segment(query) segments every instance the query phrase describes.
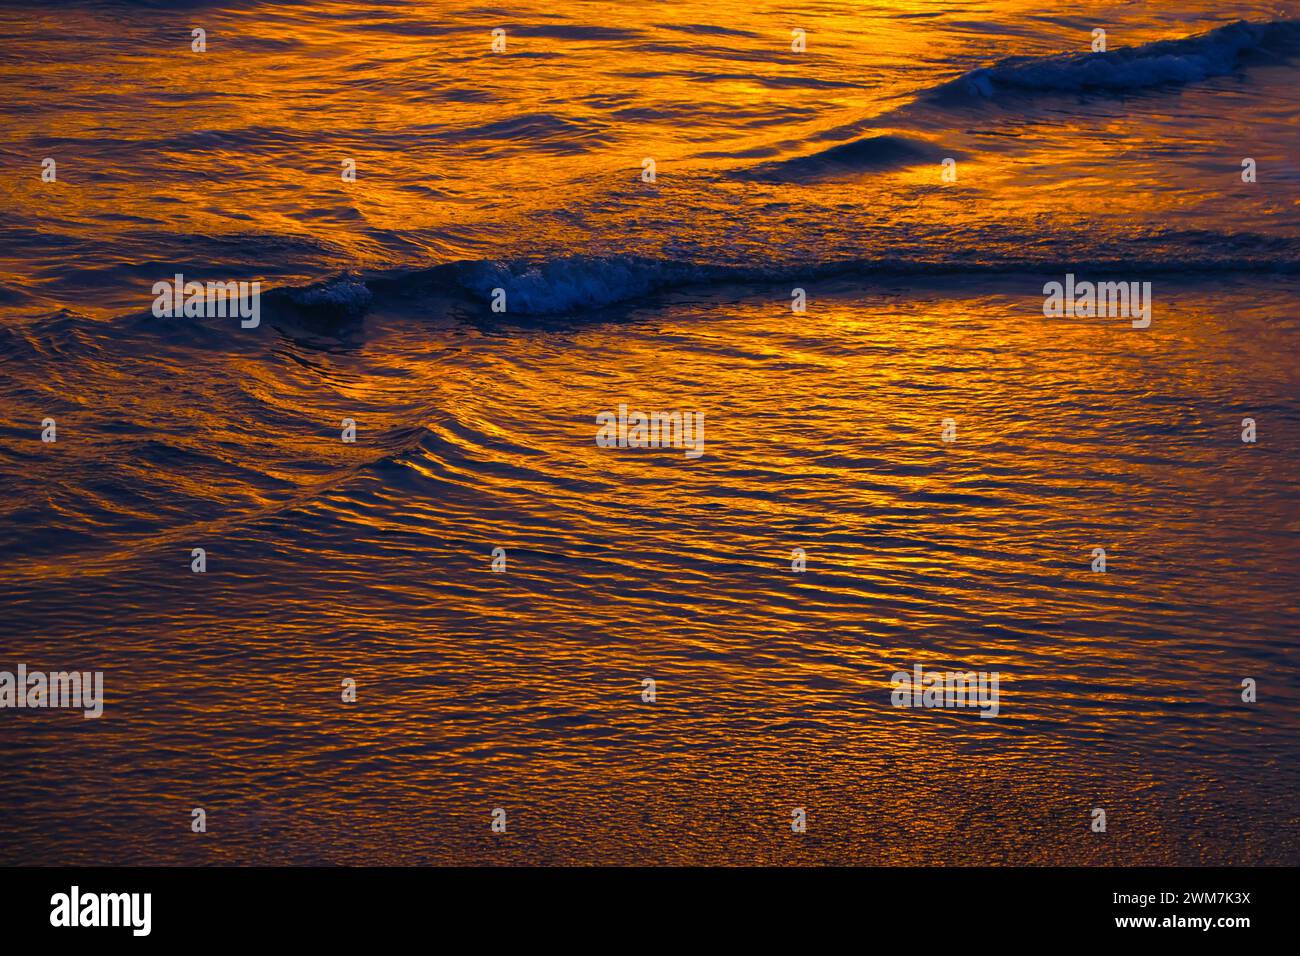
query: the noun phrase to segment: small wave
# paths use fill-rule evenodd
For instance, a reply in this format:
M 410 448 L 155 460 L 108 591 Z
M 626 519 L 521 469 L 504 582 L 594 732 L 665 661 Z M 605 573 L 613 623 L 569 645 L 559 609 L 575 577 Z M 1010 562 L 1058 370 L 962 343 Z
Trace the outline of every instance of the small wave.
M 550 314 L 601 307 L 644 296 L 664 288 L 723 278 L 731 270 L 711 268 L 686 262 L 635 257 L 588 257 L 574 255 L 534 263 L 478 262 L 461 264 L 457 277 L 464 289 L 490 300 L 499 288 L 505 292 L 507 311 L 529 314 Z
M 365 283 L 349 274 L 305 287 L 285 289 L 281 294 L 297 308 L 325 316 L 347 318 L 364 314 L 372 301 L 373 295 Z
M 506 261 L 462 260 L 425 268 L 387 270 L 364 276 L 348 273 L 299 287 L 281 287 L 267 293 L 270 301 L 276 308 L 328 324 L 360 319 L 378 299 L 418 296 L 474 300 L 490 311 L 496 301 L 505 315 L 555 315 L 597 309 L 644 297 L 666 289 L 708 283 L 776 278 L 767 271 L 631 256 L 593 256 L 571 255 L 548 259 Z
M 951 149 L 946 150 L 926 140 L 895 134 L 881 134 L 837 145 L 813 154 L 758 165 L 734 174 L 737 178 L 763 180 L 767 179 L 792 180 L 807 182 L 842 176 L 849 173 L 884 170 L 939 161 L 948 155 L 957 158 Z
M 1068 272 L 1093 276 L 1148 277 L 1166 275 L 1188 282 L 1188 277 L 1239 273 L 1287 276 L 1300 275 L 1300 253 L 1252 256 L 1245 255 L 1074 259 L 997 258 L 980 261 L 961 259 L 914 260 L 889 257 L 845 259 L 746 267 L 639 257 L 573 255 L 535 261 L 460 261 L 425 269 L 383 273 L 367 279 L 348 275 L 300 289 L 277 289 L 277 298 L 329 319 L 360 318 L 375 299 L 416 293 L 474 300 L 490 313 L 495 300 L 503 303 L 502 319 L 514 315 L 548 316 L 596 310 L 682 288 L 737 283 L 798 282 L 846 277 L 880 280 L 956 279 L 968 276 L 1063 275 Z
M 1108 52 L 1008 57 L 988 67 L 973 70 L 926 92 L 920 99 L 952 105 L 965 101 L 993 99 L 1003 92 L 1018 95 L 1079 92 L 1122 93 L 1169 85 L 1181 85 L 1230 74 L 1253 62 L 1280 62 L 1300 51 L 1300 21 L 1284 20 L 1259 23 L 1239 21 L 1193 36 L 1120 48 Z

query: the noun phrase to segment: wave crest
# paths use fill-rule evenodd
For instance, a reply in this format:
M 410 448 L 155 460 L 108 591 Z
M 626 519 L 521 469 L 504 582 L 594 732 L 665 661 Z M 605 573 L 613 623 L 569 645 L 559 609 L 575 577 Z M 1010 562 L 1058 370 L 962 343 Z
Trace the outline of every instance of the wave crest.
M 1282 61 L 1300 51 L 1300 21 L 1281 20 L 1262 23 L 1239 21 L 1197 35 L 1120 48 L 1106 52 L 1010 57 L 984 68 L 973 70 L 930 90 L 922 99 L 946 102 L 993 99 L 1001 92 L 1021 95 L 1068 92 L 1127 92 L 1167 85 L 1186 84 L 1232 73 L 1254 61 Z

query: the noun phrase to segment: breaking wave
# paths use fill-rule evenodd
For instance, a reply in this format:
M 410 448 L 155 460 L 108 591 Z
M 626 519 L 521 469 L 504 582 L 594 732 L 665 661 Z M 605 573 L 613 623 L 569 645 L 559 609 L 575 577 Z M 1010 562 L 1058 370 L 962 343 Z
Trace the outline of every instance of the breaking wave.
M 1104 52 L 1035 56 L 1011 56 L 985 68 L 973 70 L 929 90 L 921 99 L 951 104 L 964 99 L 992 99 L 1003 93 L 1022 95 L 1079 92 L 1102 93 L 1125 93 L 1169 85 L 1187 84 L 1233 73 L 1248 65 L 1283 61 L 1300 51 L 1300 20 L 1283 20 L 1260 23 L 1238 21 L 1194 36 L 1153 42 Z
M 1028 273 L 1058 276 L 1067 272 L 1100 276 L 1205 275 L 1234 273 L 1300 275 L 1300 251 L 1275 255 L 1167 258 L 1034 259 L 1030 257 L 981 261 L 957 260 L 853 259 L 743 267 L 628 256 L 594 257 L 576 255 L 540 260 L 455 262 L 427 269 L 381 273 L 369 278 L 349 274 L 299 289 L 276 290 L 275 298 L 323 318 L 355 318 L 365 314 L 375 300 L 418 293 L 468 299 L 489 311 L 496 290 L 503 290 L 510 315 L 554 315 L 605 308 L 660 293 L 693 286 L 811 280 L 847 276 L 878 280 L 1021 274 Z

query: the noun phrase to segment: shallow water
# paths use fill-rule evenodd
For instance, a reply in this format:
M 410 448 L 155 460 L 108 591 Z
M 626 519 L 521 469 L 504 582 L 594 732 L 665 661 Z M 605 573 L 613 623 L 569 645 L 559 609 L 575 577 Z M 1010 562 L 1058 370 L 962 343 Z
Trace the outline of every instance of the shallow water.
M 1264 4 L 1043 18 L 1019 3 L 903 12 L 877 6 L 576 5 L 566 11 L 310 5 L 75 5 L 0 14 L 5 166 L 32 167 L 1 193 L 0 668 L 104 670 L 105 717 L 46 710 L 0 711 L 0 862 L 130 862 L 1297 863 L 1297 677 L 1297 219 L 1295 24 Z M 173 275 L 264 281 L 262 322 L 152 317 L 150 286 Z M 1152 327 L 1118 318 L 1044 318 L 1042 284 L 1068 272 L 1152 283 Z M 1001 714 L 891 707 L 890 674 L 913 666 L 1000 673 Z M 704 450 L 598 448 L 596 416 L 619 407 L 704 412 Z M 1118 65 L 1073 60 L 1101 22 Z M 1200 33 L 1239 18 L 1252 22 L 1175 48 L 1121 48 Z M 189 28 L 206 23 L 208 53 L 189 53 Z M 191 808 L 207 808 L 209 833 L 190 833 Z M 339 181 L 339 156 L 357 160 L 357 183 Z M 58 158 L 58 182 L 39 181 L 42 156 Z M 507 28 L 508 53 L 488 52 L 495 25 Z M 1240 182 L 1242 156 L 1258 160 L 1259 182 Z M 808 808 L 808 833 L 789 832 L 795 806 Z M 807 53 L 788 51 L 793 26 L 808 31 Z M 493 807 L 508 809 L 508 833 L 488 829 Z M 1259 681 L 1259 703 L 1240 701 L 1244 677 Z M 1089 832 L 1094 807 L 1107 809 L 1108 832 Z M 39 441 L 44 417 L 58 420 L 58 442 Z M 207 549 L 207 572 L 190 573 L 193 547 Z M 1092 548 L 1107 548 L 1107 573 L 1091 572 Z M 357 703 L 340 703 L 342 679 L 358 682 Z M 1258 444 L 1239 438 L 1246 416 L 1258 421 Z

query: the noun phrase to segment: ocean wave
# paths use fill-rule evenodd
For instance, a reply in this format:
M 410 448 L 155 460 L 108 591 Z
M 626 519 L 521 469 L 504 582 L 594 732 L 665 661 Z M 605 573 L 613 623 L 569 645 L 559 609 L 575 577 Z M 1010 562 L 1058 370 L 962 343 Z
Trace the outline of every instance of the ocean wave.
M 633 257 L 589 257 L 574 255 L 536 262 L 474 262 L 459 264 L 455 271 L 456 280 L 468 291 L 490 301 L 502 289 L 507 311 L 529 314 L 550 314 L 601 307 L 644 296 L 669 286 L 677 286 L 718 279 L 742 270 L 719 269 L 689 262 Z
M 951 148 L 944 148 L 918 137 L 895 134 L 880 134 L 840 144 L 810 155 L 760 164 L 735 173 L 737 178 L 748 179 L 814 182 L 822 178 L 837 177 L 848 173 L 884 170 L 939 161 L 946 157 L 960 158 Z
M 927 91 L 920 100 L 953 104 L 963 101 L 992 99 L 1003 93 L 1018 95 L 1082 92 L 1097 93 L 1123 93 L 1170 85 L 1181 85 L 1230 74 L 1254 62 L 1280 62 L 1300 52 L 1300 20 L 1280 20 L 1258 23 L 1239 21 L 1193 36 L 1114 49 L 1107 52 L 1008 57 L 988 67 L 973 70 Z
M 373 294 L 364 282 L 347 273 L 342 276 L 307 286 L 277 290 L 277 294 L 299 309 L 323 315 L 331 315 L 343 318 L 364 314 L 373 299 Z
M 381 273 L 369 278 L 349 274 L 300 289 L 276 290 L 280 299 L 324 318 L 360 318 L 376 300 L 418 292 L 472 300 L 491 315 L 493 300 L 502 301 L 502 318 L 514 315 L 547 316 L 592 311 L 683 288 L 738 283 L 798 282 L 845 277 L 887 281 L 1033 274 L 1058 277 L 1067 273 L 1134 278 L 1166 275 L 1190 282 L 1193 277 L 1238 273 L 1253 274 L 1300 275 L 1300 249 L 1294 253 L 1252 257 L 1235 254 L 1225 256 L 1071 259 L 912 260 L 888 257 L 847 259 L 748 267 L 630 256 L 566 256 L 536 261 L 460 261 L 425 269 Z

